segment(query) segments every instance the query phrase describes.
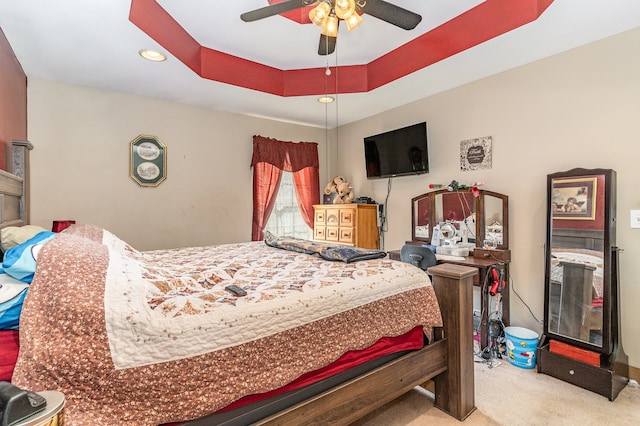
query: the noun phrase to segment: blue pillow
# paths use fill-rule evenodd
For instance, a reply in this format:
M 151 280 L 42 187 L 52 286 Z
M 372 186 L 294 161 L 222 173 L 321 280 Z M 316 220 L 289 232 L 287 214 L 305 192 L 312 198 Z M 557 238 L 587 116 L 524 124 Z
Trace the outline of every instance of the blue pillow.
M 19 281 L 5 274 L 0 274 L 0 330 L 17 330 L 19 327 L 19 322 L 22 305 L 28 289 L 28 284 Z
M 9 275 L 23 282 L 28 283 L 32 281 L 36 268 L 36 257 L 39 250 L 46 242 L 56 236 L 56 233 L 49 231 L 43 231 L 23 243 L 16 246 L 10 249 L 5 253 L 2 265 L 2 270 Z

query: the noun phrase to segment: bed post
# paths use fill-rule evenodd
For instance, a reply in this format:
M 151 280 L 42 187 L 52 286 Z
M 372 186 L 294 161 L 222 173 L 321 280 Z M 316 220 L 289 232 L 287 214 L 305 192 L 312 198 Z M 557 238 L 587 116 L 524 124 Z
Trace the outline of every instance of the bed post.
M 429 268 L 428 272 L 433 276 L 433 285 L 439 302 L 443 317 L 444 333 L 447 343 L 447 370 L 434 378 L 435 384 L 435 406 L 459 420 L 463 420 L 467 417 L 476 409 L 474 398 L 473 325 L 472 313 L 473 309 L 473 297 L 472 282 L 473 276 L 477 273 L 477 269 L 458 265 L 445 263 Z

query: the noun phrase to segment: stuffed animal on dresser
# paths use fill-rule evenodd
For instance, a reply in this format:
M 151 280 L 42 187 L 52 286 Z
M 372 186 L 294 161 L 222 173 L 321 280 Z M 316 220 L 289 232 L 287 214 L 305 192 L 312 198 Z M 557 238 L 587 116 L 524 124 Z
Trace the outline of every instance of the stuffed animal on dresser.
M 352 190 L 352 186 L 349 182 L 344 182 L 337 185 L 337 191 L 338 196 L 334 200 L 334 204 L 347 204 L 352 202 L 354 198 L 354 194 Z
M 337 193 L 337 185 L 346 182 L 344 178 L 340 176 L 336 176 L 327 184 L 324 190 L 325 195 L 329 195 L 333 193 Z
M 333 200 L 333 204 L 347 204 L 353 202 L 354 196 L 352 189 L 354 187 L 341 176 L 336 176 L 325 186 L 324 193 L 327 195 L 336 194 Z

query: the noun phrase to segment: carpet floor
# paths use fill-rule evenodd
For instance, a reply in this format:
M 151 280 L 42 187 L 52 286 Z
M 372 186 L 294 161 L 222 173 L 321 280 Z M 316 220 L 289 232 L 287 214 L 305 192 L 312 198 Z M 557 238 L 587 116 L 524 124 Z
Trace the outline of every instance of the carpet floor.
M 631 385 L 624 388 L 613 402 L 599 395 L 533 370 L 519 368 L 504 361 L 490 369 L 487 363 L 475 363 L 475 404 L 477 409 L 462 423 L 446 414 L 433 406 L 433 394 L 417 388 L 368 415 L 354 424 L 358 426 L 392 426 L 409 425 L 413 426 L 432 425 L 472 426 L 499 425 L 640 425 L 640 387 Z

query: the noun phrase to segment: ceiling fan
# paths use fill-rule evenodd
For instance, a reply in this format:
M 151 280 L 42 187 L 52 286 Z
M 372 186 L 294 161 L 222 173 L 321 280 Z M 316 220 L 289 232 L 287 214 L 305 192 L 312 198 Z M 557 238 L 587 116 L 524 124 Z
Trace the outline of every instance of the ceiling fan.
M 318 50 L 318 55 L 328 55 L 335 51 L 339 21 L 344 20 L 349 31 L 360 25 L 364 19 L 360 18 L 360 13 L 372 16 L 406 30 L 414 29 L 422 19 L 420 15 L 383 0 L 287 0 L 241 14 L 241 19 L 245 22 L 251 22 L 297 9 L 317 4 L 308 14 L 311 21 L 322 28 Z

